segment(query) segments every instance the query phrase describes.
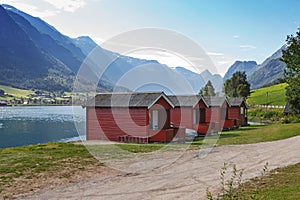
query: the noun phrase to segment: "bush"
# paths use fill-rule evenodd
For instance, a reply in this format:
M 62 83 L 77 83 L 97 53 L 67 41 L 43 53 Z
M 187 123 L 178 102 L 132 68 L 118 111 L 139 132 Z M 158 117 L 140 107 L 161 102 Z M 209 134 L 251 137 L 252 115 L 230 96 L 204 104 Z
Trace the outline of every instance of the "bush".
M 225 175 L 227 172 L 227 163 L 224 163 L 224 166 L 221 168 L 220 173 L 221 184 L 222 188 L 220 192 L 214 197 L 214 196 L 211 191 L 207 188 L 206 192 L 206 196 L 208 200 L 231 200 L 235 199 L 240 200 L 248 199 L 246 195 L 245 194 L 244 189 L 242 183 L 242 179 L 244 170 L 243 169 L 239 170 L 237 170 L 236 165 L 233 165 L 233 171 L 231 176 L 229 180 L 225 180 Z M 268 161 L 264 166 L 261 172 L 261 174 L 259 178 L 261 183 L 262 182 L 262 178 L 268 171 Z M 256 185 L 256 189 L 254 193 L 251 194 L 251 199 L 257 199 L 256 194 L 258 190 L 259 185 Z
M 284 124 L 295 123 L 299 122 L 299 117 L 298 117 L 294 115 L 288 115 L 290 116 L 285 116 L 285 117 L 281 119 L 281 123 Z
M 248 110 L 248 121 L 253 121 L 251 120 L 258 121 L 268 121 L 279 122 L 284 116 L 283 109 L 281 108 L 268 108 L 266 112 L 266 108 L 254 107 L 253 107 Z

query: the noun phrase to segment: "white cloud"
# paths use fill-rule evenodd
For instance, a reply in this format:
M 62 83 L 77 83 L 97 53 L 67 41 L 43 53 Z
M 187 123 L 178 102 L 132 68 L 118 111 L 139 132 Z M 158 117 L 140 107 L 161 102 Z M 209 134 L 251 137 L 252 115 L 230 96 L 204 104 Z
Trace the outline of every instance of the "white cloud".
M 207 55 L 212 56 L 224 56 L 224 54 L 223 53 L 213 52 L 207 52 Z
M 220 61 L 216 62 L 220 65 L 223 65 L 232 63 L 232 61 L 231 60 L 228 60 L 224 61 Z
M 234 35 L 233 38 L 235 39 L 239 39 L 239 35 Z
M 18 2 L 14 0 L 2 0 L 1 3 L 2 4 L 6 4 L 11 5 L 16 8 L 24 12 L 28 13 L 33 16 L 43 17 L 54 16 L 58 14 L 59 12 L 60 11 L 43 10 L 40 9 L 36 6 L 29 4 L 21 2 Z
M 99 45 L 100 45 L 104 42 L 107 41 L 101 37 L 96 36 L 91 38 L 95 41 L 93 42 L 95 42 Z
M 243 50 L 251 50 L 256 49 L 256 46 L 250 45 L 240 45 L 239 47 Z
M 138 58 L 152 60 L 156 60 L 161 63 L 164 64 L 169 65 L 167 66 L 174 67 L 181 66 L 186 67 L 191 65 L 189 62 L 181 57 L 179 57 L 176 55 L 167 52 L 151 51 L 153 52 L 146 51 L 143 51 L 139 52 L 134 52 L 127 55 L 130 56 Z
M 52 5 L 56 8 L 60 10 L 63 10 L 69 12 L 74 12 L 78 9 L 86 5 L 86 0 L 43 0 L 46 2 Z

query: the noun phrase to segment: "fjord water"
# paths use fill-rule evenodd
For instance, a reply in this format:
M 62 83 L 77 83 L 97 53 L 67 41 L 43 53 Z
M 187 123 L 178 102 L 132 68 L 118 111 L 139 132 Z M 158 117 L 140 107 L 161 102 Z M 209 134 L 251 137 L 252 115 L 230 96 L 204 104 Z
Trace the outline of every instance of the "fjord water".
M 83 139 L 85 138 L 85 109 L 81 107 L 63 106 L 21 106 L 19 107 L 0 107 L 0 148 L 12 147 L 58 141 L 69 141 Z M 74 115 L 73 108 L 76 114 Z M 80 132 L 78 134 L 77 128 Z M 74 122 L 76 122 L 76 128 Z

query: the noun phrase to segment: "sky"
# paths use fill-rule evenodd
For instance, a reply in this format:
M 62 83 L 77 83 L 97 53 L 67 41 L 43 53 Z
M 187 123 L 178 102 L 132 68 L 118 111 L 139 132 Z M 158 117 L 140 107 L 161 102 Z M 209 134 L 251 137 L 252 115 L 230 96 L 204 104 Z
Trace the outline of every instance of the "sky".
M 300 1 L 296 0 L 0 0 L 1 4 L 9 4 L 27 13 L 41 18 L 53 26 L 62 33 L 71 37 L 76 37 L 84 35 L 90 36 L 94 40 L 101 46 L 101 43 L 118 34 L 135 29 L 150 27 L 172 30 L 180 33 L 188 37 L 194 41 L 204 49 L 206 53 L 212 60 L 217 69 L 219 74 L 224 75 L 228 68 L 237 60 L 253 60 L 261 63 L 284 44 L 287 35 L 295 34 L 300 26 Z M 179 58 L 172 56 L 168 59 L 145 53 L 135 53 L 134 56 L 157 60 L 172 67 L 188 65 L 189 64 Z

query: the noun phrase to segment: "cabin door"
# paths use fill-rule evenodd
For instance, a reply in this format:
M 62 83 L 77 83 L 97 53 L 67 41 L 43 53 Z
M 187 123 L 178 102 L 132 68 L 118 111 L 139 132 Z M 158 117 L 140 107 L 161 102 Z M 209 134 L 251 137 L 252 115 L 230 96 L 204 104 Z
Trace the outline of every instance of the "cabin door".
M 152 126 L 154 130 L 160 129 L 159 128 L 158 121 L 159 123 L 158 118 L 158 110 L 153 110 L 152 113 Z

